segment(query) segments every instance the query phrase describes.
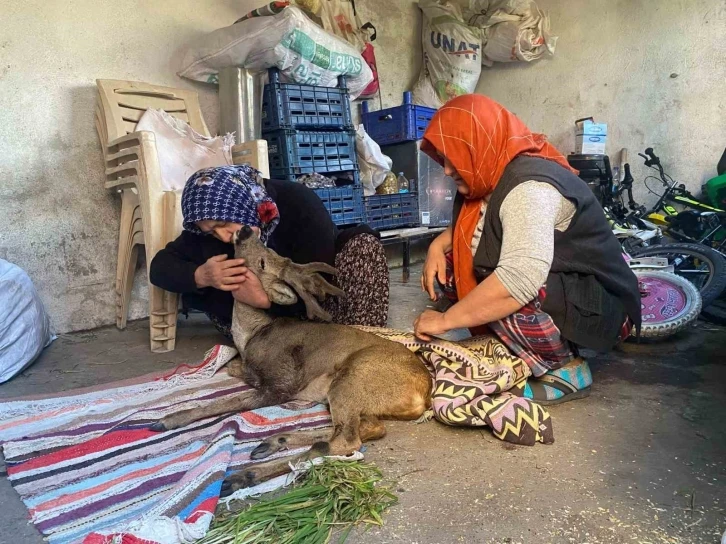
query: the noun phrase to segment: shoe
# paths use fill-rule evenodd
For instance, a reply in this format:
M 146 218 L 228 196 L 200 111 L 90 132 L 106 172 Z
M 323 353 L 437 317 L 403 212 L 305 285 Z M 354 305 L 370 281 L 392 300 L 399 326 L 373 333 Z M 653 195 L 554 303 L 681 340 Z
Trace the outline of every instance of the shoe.
M 589 366 L 583 358 L 577 358 L 561 368 L 550 371 L 538 378 L 530 378 L 525 385 L 523 396 L 543 405 L 553 405 L 588 397 L 591 391 L 592 375 Z

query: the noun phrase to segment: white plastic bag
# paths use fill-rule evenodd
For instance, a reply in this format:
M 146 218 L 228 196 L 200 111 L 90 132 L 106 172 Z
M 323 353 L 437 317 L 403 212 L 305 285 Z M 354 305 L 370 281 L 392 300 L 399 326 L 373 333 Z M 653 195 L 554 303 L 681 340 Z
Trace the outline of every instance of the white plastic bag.
M 346 75 L 348 88 L 352 99 L 356 99 L 373 79 L 372 72 L 358 51 L 348 43 L 330 34 L 311 21 L 300 9 L 290 6 L 272 17 L 256 17 L 215 31 L 202 37 L 190 45 L 184 55 L 179 75 L 193 80 L 217 83 L 219 69 L 231 66 L 240 66 L 255 71 L 276 67 L 280 69 L 285 79 L 297 83 L 333 87 L 337 86 L 338 75 Z
M 190 125 L 162 110 L 148 109 L 141 117 L 137 125 L 137 131 L 150 131 L 155 134 L 156 146 L 162 181 L 162 187 L 164 191 L 182 190 L 187 180 L 196 172 L 205 168 L 232 165 L 231 148 L 235 142 L 234 136 L 230 134 L 211 138 L 200 134 L 193 130 Z
M 431 107 L 438 108 L 451 99 L 461 95 L 473 93 L 478 82 L 481 71 L 481 29 L 467 25 L 464 21 L 460 5 L 444 0 L 419 0 L 419 6 L 423 13 L 422 43 L 423 47 L 423 66 L 418 80 L 413 90 L 414 103 Z
M 38 356 L 56 337 L 52 332 L 48 316 L 30 278 L 21 268 L 0 258 L 0 383 L 7 381 L 32 363 Z
M 374 194 L 377 187 L 382 184 L 386 176 L 391 170 L 393 162 L 389 157 L 383 154 L 380 147 L 366 132 L 363 125 L 361 124 L 357 127 L 356 134 L 356 148 L 360 171 L 360 177 L 364 190 L 365 196 L 370 196 Z

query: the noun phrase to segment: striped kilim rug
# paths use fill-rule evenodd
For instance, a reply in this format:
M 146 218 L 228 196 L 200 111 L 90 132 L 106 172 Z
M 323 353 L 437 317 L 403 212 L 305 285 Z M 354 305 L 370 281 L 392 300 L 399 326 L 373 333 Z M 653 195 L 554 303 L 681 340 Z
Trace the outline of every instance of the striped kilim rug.
M 249 387 L 227 375 L 224 365 L 238 353 L 231 347 L 215 346 L 197 366 L 183 365 L 170 372 L 44 398 L 30 398 L 0 403 L 0 436 L 10 481 L 30 511 L 31 520 L 52 544 L 178 544 L 192 542 L 207 533 L 225 476 L 250 462 L 249 454 L 262 439 L 279 432 L 330 425 L 329 412 L 320 404 L 294 403 L 203 420 L 173 431 L 156 434 L 148 429 L 149 424 L 170 413 L 199 406 L 225 396 L 238 395 Z M 445 424 L 459 426 L 489 426 L 497 438 L 519 444 L 553 443 L 552 419 L 545 409 L 520 395 L 530 373 L 527 365 L 493 336 L 474 337 L 454 343 L 440 338 L 426 344 L 416 340 L 412 334 L 390 329 L 362 328 L 406 346 L 426 363 L 433 376 L 433 417 Z M 294 455 L 305 448 L 277 453 L 275 457 Z M 262 484 L 251 492 L 269 490 L 271 484 Z
M 195 407 L 246 390 L 247 386 L 227 375 L 224 366 L 237 352 L 233 348 L 219 345 L 210 350 L 201 363 L 193 366 L 184 365 L 170 372 L 153 374 L 132 380 L 40 398 L 28 398 L 0 403 L 0 436 L 10 481 L 29 510 L 31 520 L 52 544 L 80 543 L 169 544 L 192 542 L 206 534 L 218 501 L 221 484 L 226 474 L 250 462 L 249 453 L 266 436 L 293 429 L 329 426 L 329 415 L 324 406 L 307 403 L 295 403 L 204 420 L 171 432 L 155 433 L 148 430 L 148 424 L 173 411 Z M 292 455 L 301 450 L 290 450 L 280 455 Z

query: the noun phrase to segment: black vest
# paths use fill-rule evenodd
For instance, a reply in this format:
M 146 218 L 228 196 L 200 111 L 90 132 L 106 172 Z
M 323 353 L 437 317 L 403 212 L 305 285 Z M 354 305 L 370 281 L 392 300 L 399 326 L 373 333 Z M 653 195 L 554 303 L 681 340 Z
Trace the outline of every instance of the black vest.
M 475 273 L 479 282 L 493 272 L 499 262 L 503 233 L 502 224 L 499 215 L 501 206 L 509 192 L 522 183 L 533 180 L 549 183 L 564 196 L 576 204 L 576 212 L 565 232 L 555 231 L 553 260 L 546 284 L 547 295 L 541 309 L 550 315 L 563 337 L 577 345 L 600 351 L 609 350 L 614 346 L 626 316 L 629 316 L 639 332 L 641 321 L 640 296 L 637 279 L 622 257 L 622 250 L 607 221 L 602 208 L 587 185 L 579 177 L 552 161 L 520 155 L 507 166 L 488 203 L 481 241 L 474 257 Z M 458 197 L 454 207 L 454 225 L 458 217 L 463 199 Z M 537 222 L 537 209 L 523 220 Z

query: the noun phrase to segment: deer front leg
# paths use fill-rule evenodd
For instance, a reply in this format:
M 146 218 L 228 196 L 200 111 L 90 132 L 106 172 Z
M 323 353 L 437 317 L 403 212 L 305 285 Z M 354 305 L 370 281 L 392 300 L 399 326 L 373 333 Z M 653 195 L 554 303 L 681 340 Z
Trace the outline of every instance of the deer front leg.
M 278 476 L 291 472 L 290 465 L 295 465 L 302 461 L 306 461 L 329 454 L 326 441 L 317 443 L 309 450 L 291 458 L 287 457 L 259 463 L 252 464 L 238 472 L 232 474 L 224 480 L 221 490 L 221 496 L 226 496 L 233 493 L 239 489 L 251 487 Z
M 276 402 L 268 397 L 268 396 L 257 390 L 253 390 L 227 399 L 221 399 L 203 407 L 185 410 L 172 414 L 166 416 L 150 426 L 150 430 L 158 432 L 166 431 L 183 427 L 199 420 L 219 415 L 241 412 L 272 405 Z M 284 402 L 284 400 L 280 400 L 277 402 Z
M 238 355 L 232 359 L 227 363 L 227 372 L 230 377 L 244 378 L 244 362 L 241 356 Z

